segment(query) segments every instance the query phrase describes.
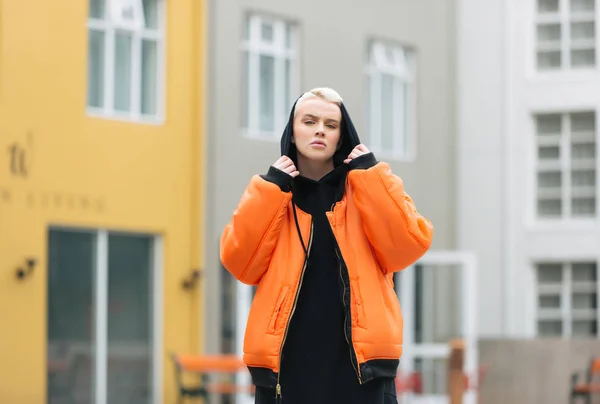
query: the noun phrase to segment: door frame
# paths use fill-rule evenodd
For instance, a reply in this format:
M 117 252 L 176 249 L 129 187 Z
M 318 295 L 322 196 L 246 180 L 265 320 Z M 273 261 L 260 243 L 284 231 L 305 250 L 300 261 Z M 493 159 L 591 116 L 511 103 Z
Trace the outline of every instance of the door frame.
M 414 343 L 415 322 L 414 316 L 415 310 L 415 290 L 416 286 L 415 265 L 429 265 L 433 267 L 437 265 L 456 265 L 460 268 L 461 300 L 461 318 L 464 322 L 461 326 L 461 337 L 465 343 L 465 357 L 463 369 L 466 375 L 474 379 L 478 377 L 477 298 L 476 257 L 474 253 L 461 251 L 429 251 L 417 262 L 399 273 L 401 281 L 396 283 L 396 289 L 404 315 L 403 338 L 403 352 L 400 362 L 399 371 L 403 374 L 411 374 L 414 370 L 414 359 L 418 358 L 431 359 L 444 359 L 449 358 L 450 352 L 449 344 L 429 343 Z M 417 395 L 410 393 L 403 393 L 402 398 L 404 403 L 428 403 L 436 404 L 449 402 L 446 395 Z M 475 404 L 477 400 L 477 392 L 471 389 L 466 392 L 464 398 L 464 404 Z
M 243 347 L 247 321 L 249 315 L 253 297 L 253 287 L 238 281 L 236 284 L 236 326 L 235 349 L 236 355 L 241 358 L 243 357 L 244 353 Z M 254 396 L 246 392 L 240 392 L 235 395 L 235 404 L 254 404 Z M 243 386 L 250 385 L 252 382 L 249 372 L 243 371 L 238 373 L 237 378 L 237 383 Z
M 462 337 L 465 342 L 465 352 L 464 371 L 469 377 L 477 378 L 478 360 L 477 331 L 476 317 L 477 313 L 477 294 L 476 261 L 475 254 L 467 252 L 455 251 L 429 251 L 418 262 L 407 268 L 400 273 L 402 281 L 396 284 L 396 289 L 404 314 L 404 333 L 403 354 L 400 360 L 399 370 L 404 374 L 408 374 L 414 370 L 413 362 L 414 358 L 448 358 L 450 353 L 449 344 L 414 344 L 414 320 L 415 276 L 414 266 L 419 264 L 426 265 L 458 265 L 461 270 L 461 288 L 464 292 L 462 300 L 461 317 L 464 321 L 462 325 Z M 236 355 L 243 357 L 243 344 L 247 320 L 253 296 L 253 287 L 237 281 L 236 292 Z M 401 398 L 408 403 L 447 403 L 447 396 L 417 396 L 413 394 L 403 394 Z M 254 399 L 252 395 L 245 393 L 236 394 L 236 404 L 252 404 Z M 469 390 L 465 395 L 465 404 L 475 404 L 477 400 L 477 391 Z M 237 381 L 242 385 L 247 385 L 251 383 L 250 375 L 246 372 L 240 372 Z
M 164 241 L 163 236 L 153 233 L 149 233 L 111 229 L 68 226 L 49 224 L 46 230 L 47 236 L 51 230 L 59 231 L 90 234 L 94 236 L 94 248 L 93 275 L 94 287 L 93 291 L 95 308 L 95 331 L 93 341 L 94 368 L 93 377 L 94 386 L 93 395 L 95 404 L 107 404 L 107 370 L 108 336 L 108 268 L 109 238 L 110 234 L 146 236 L 152 240 L 150 255 L 153 287 L 152 315 L 152 352 L 153 356 L 152 373 L 152 404 L 162 404 L 164 400 L 163 393 L 163 367 L 164 363 L 163 356 L 164 292 L 163 270 L 164 266 Z M 48 257 L 49 240 L 46 235 L 47 254 Z

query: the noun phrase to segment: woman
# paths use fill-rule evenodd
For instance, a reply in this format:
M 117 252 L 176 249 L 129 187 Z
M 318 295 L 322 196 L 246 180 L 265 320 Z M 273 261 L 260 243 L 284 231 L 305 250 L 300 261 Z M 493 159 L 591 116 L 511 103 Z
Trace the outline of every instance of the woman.
M 393 285 L 393 273 L 410 266 L 430 248 L 433 234 L 432 224 L 419 214 L 409 196 L 405 193 L 401 179 L 392 174 L 389 165 L 379 162 L 360 140 L 340 96 L 333 89 L 319 88 L 305 93 L 296 101 L 281 140 L 281 156 L 269 169 L 267 175 L 253 176 L 221 238 L 221 260 L 225 268 L 239 281 L 258 286 L 248 319 L 244 345 L 244 358 L 256 387 L 256 404 L 278 403 L 291 404 L 384 404 L 397 403 L 394 380 L 402 349 L 402 316 Z

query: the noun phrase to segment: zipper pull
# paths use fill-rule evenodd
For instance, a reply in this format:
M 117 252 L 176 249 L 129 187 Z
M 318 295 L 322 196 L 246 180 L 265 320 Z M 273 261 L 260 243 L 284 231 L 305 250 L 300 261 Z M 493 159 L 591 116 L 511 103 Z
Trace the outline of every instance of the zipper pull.
M 278 383 L 276 386 L 276 401 L 275 399 L 276 404 L 281 404 L 282 402 L 281 385 Z

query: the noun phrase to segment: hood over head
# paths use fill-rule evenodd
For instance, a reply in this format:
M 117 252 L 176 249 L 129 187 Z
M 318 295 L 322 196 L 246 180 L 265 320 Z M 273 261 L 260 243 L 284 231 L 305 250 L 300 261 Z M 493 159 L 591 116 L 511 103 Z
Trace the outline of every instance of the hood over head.
M 339 105 L 341 112 L 341 117 L 340 138 L 342 142 L 340 149 L 336 151 L 333 158 L 334 162 L 334 167 L 341 165 L 354 148 L 361 143 L 357 132 L 347 110 L 342 101 Z M 294 103 L 290 113 L 288 122 L 283 132 L 280 143 L 281 155 L 286 155 L 297 165 L 297 150 L 295 144 L 291 141 L 293 133 L 294 111 L 297 103 L 301 95 Z

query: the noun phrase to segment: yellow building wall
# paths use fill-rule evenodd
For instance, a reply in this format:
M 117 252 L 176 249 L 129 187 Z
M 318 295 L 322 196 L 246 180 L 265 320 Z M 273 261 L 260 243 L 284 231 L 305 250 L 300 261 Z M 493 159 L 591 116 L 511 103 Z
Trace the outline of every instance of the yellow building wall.
M 87 71 L 87 1 L 37 0 L 1 1 L 0 13 L 0 403 L 46 403 L 47 229 L 51 225 L 149 232 L 164 236 L 163 289 L 164 312 L 163 349 L 163 380 L 164 402 L 174 402 L 176 392 L 172 364 L 168 355 L 172 352 L 195 352 L 201 349 L 203 339 L 199 328 L 203 321 L 201 290 L 185 291 L 180 283 L 194 269 L 202 266 L 202 226 L 203 188 L 202 173 L 203 47 L 204 3 L 197 0 L 166 1 L 166 117 L 164 125 L 148 125 L 88 117 L 86 113 Z M 10 149 L 23 150 L 27 175 L 11 172 Z M 35 257 L 38 263 L 32 275 L 20 282 L 14 273 L 27 257 Z

